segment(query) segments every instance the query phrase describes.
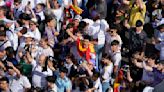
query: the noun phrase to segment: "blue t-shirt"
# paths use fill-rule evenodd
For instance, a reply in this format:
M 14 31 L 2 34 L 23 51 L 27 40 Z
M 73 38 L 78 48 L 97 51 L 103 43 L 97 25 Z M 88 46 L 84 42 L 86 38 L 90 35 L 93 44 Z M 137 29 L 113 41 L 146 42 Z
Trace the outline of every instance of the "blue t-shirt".
M 152 85 L 153 86 L 155 86 L 159 83 L 164 79 L 164 73 L 160 72 L 162 71 L 157 70 L 157 68 L 153 68 L 154 77 L 154 81 Z
M 61 77 L 58 77 L 56 81 L 56 84 L 58 88 L 58 91 L 56 92 L 65 92 L 67 90 L 72 88 L 72 85 L 70 79 L 66 77 L 65 76 L 63 80 Z

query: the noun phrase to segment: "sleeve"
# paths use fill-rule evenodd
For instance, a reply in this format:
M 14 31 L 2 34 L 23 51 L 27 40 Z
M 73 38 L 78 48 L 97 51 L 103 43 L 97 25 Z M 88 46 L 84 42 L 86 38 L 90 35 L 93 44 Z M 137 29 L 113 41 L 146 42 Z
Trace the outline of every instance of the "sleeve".
M 26 78 L 28 77 L 23 77 L 23 84 L 24 88 L 31 88 L 31 85 L 28 79 Z
M 31 64 L 33 67 L 33 71 L 34 69 L 35 68 L 37 64 L 35 60 L 33 58 L 33 62 L 32 60 Z
M 72 85 L 70 80 L 68 78 L 68 81 L 65 86 L 66 88 L 66 90 L 71 90 L 72 89 Z
M 37 34 L 38 35 L 34 35 L 37 37 L 34 38 L 38 41 L 40 41 L 41 37 L 41 34 L 38 29 Z
M 53 73 L 51 69 L 47 68 L 47 71 L 43 72 L 44 75 L 51 76 L 53 75 Z
M 116 54 L 115 56 L 114 54 L 114 66 L 119 66 L 121 61 L 121 55 L 120 54 Z
M 111 65 L 109 66 L 111 67 L 105 68 L 105 71 L 103 75 L 102 74 L 102 78 L 106 79 L 110 77 L 110 74 L 112 74 L 113 68 L 113 64 Z
M 94 86 L 97 90 L 100 84 L 100 78 L 98 78 Z

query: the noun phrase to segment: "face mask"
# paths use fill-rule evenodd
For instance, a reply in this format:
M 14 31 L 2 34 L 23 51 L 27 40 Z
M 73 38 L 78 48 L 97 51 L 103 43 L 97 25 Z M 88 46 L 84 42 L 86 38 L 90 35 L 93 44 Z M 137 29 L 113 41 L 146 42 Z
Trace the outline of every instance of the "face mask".
M 138 32 L 136 32 L 136 34 L 140 34 L 142 32 L 140 31 Z

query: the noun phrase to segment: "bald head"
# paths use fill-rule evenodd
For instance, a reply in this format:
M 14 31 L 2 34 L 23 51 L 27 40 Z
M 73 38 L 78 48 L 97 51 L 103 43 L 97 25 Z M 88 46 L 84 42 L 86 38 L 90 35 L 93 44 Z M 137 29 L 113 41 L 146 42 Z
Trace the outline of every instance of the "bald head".
M 46 56 L 42 54 L 39 56 L 39 63 L 41 66 L 44 65 L 44 64 L 46 60 Z

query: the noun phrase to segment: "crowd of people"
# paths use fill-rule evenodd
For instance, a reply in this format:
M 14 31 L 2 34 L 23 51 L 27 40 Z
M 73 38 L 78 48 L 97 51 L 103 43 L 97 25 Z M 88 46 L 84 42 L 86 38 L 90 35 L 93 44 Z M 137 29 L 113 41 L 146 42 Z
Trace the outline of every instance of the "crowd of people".
M 0 0 L 0 92 L 164 92 L 164 16 L 164 0 Z

